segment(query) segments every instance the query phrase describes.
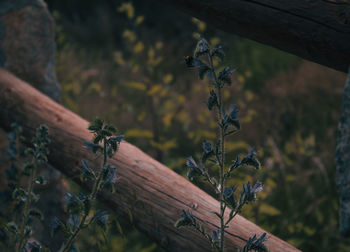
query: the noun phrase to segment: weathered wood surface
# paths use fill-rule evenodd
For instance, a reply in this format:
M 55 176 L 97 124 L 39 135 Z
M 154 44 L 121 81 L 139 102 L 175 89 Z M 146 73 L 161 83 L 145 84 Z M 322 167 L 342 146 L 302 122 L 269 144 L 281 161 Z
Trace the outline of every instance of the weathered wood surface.
M 191 15 L 209 23 L 224 31 L 242 36 L 277 48 L 296 55 L 308 60 L 345 72 L 346 72 L 350 61 L 350 2 L 346 0 L 311 0 L 303 1 L 277 0 L 223 0 L 219 1 L 215 0 L 160 0 L 160 2 L 170 4 L 179 9 Z
M 134 225 L 164 247 L 167 251 L 211 251 L 207 241 L 198 233 L 189 227 L 178 230 L 174 227 L 174 223 L 178 219 L 181 209 L 192 210 L 194 215 L 203 221 L 205 227 L 212 231 L 218 224 L 217 218 L 211 213 L 219 208 L 219 202 L 181 176 L 177 174 L 152 158 L 133 145 L 123 141 L 119 151 L 110 162 L 118 167 L 117 172 L 120 180 L 116 194 L 104 193 L 99 195 L 99 199 L 109 206 L 112 212 L 127 217 L 129 210 L 132 214 Z M 35 128 L 41 124 L 46 124 L 49 128 L 52 141 L 50 148 L 49 162 L 66 175 L 79 183 L 80 159 L 87 159 L 91 165 L 97 167 L 102 160 L 98 160 L 83 147 L 83 141 L 92 137 L 91 133 L 87 130 L 88 122 L 55 102 L 32 87 L 6 71 L 0 68 L 0 126 L 8 131 L 10 123 L 15 121 L 22 125 L 26 135 L 33 134 Z M 229 251 L 235 251 L 235 248 L 242 246 L 245 242 L 234 236 L 238 235 L 246 239 L 255 234 L 261 235 L 264 230 L 242 217 L 238 215 L 227 232 Z M 268 233 L 269 239 L 266 244 L 270 251 L 299 251 L 287 243 Z

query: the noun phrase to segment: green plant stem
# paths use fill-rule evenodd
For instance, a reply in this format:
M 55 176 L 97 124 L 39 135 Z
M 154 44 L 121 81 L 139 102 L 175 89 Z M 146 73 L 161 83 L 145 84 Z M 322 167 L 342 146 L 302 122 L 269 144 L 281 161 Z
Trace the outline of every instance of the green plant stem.
M 207 171 L 206 172 L 205 170 L 204 175 L 207 180 L 214 188 L 214 189 L 218 186 L 216 184 L 212 179 Z
M 17 252 L 21 252 L 24 240 L 24 234 L 26 225 L 28 218 L 29 207 L 31 202 L 32 193 L 34 182 L 34 178 L 36 167 L 36 163 L 34 159 L 32 161 L 34 165 L 33 169 L 31 170 L 30 177 L 30 181 L 27 192 L 25 205 L 23 213 L 22 221 L 18 237 L 19 242 L 18 243 Z
M 100 171 L 98 177 L 96 181 L 92 192 L 90 196 L 90 199 L 93 200 L 95 199 L 96 195 L 100 188 L 100 183 L 102 179 L 102 171 Z M 104 139 L 104 155 L 103 166 L 104 168 L 107 163 L 107 141 L 108 140 Z
M 220 232 L 221 230 L 220 243 L 220 250 L 223 252 L 224 250 L 224 237 L 225 227 L 224 220 L 225 208 L 224 204 L 223 193 L 225 186 L 224 168 L 225 162 L 225 141 L 224 130 L 225 129 L 221 128 L 221 157 L 220 176 L 220 187 L 221 185 L 220 192 L 220 207 L 221 223 Z M 218 88 L 219 95 L 220 111 L 221 111 L 222 102 L 221 99 L 221 90 L 222 89 Z M 219 117 L 222 118 L 222 115 Z
M 214 250 L 218 251 L 219 248 L 218 247 L 214 241 L 213 240 L 211 236 L 207 233 L 206 232 L 202 226 L 196 221 L 192 224 L 196 230 L 200 233 L 207 239 L 208 239 L 211 245 Z
M 88 212 L 84 213 L 84 214 L 78 226 L 71 236 L 69 238 L 66 244 L 62 250 L 62 252 L 69 252 L 69 251 L 81 229 L 85 228 L 88 225 L 85 225 L 86 218 L 87 218 L 90 212 L 89 210 Z M 94 200 L 100 188 L 100 184 L 102 179 L 103 174 L 101 170 L 95 182 L 91 193 L 89 196 L 89 200 Z M 105 138 L 104 141 L 104 153 L 103 168 L 107 163 L 107 143 Z
M 220 188 L 219 193 L 220 193 L 219 197 L 220 203 L 220 217 L 221 215 L 220 222 L 220 251 L 223 252 L 224 250 L 224 237 L 225 229 L 224 216 L 226 207 L 225 206 L 223 197 L 223 193 L 225 185 L 224 166 L 225 168 L 225 131 L 223 127 L 220 127 L 221 147 L 221 163 L 219 160 L 220 172 L 220 182 L 219 180 Z M 218 82 L 215 70 L 214 69 L 212 57 L 209 53 L 208 55 L 209 63 L 213 73 L 216 88 L 218 95 L 218 104 L 219 102 L 218 111 L 218 121 L 219 125 L 223 118 L 223 116 L 221 112 L 222 110 L 223 105 L 221 89 L 222 89 Z
M 232 217 L 229 218 L 225 223 L 225 228 L 233 218 L 238 214 L 238 210 L 236 211 L 235 212 L 232 216 Z

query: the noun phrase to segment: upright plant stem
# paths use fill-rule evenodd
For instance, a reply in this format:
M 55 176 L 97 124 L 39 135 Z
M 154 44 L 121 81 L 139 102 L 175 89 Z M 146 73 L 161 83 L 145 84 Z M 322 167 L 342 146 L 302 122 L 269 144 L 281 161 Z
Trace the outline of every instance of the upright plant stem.
M 220 131 L 221 135 L 221 156 L 220 177 L 220 187 L 221 185 L 220 192 L 220 207 L 221 223 L 220 232 L 221 230 L 220 248 L 222 252 L 224 251 L 224 234 L 225 228 L 224 219 L 225 209 L 223 197 L 223 193 L 225 186 L 224 168 L 225 166 L 225 133 L 223 128 L 221 127 Z M 220 109 L 219 113 L 220 115 L 220 121 L 222 118 L 222 116 L 220 112 L 223 105 L 222 106 L 221 88 L 218 88 L 218 90 Z
M 223 192 L 225 185 L 224 169 L 225 167 L 225 135 L 224 128 L 220 127 L 221 149 L 220 147 L 221 153 L 221 162 L 219 162 L 220 170 L 219 174 L 220 178 L 219 185 L 220 183 L 220 193 L 219 197 L 220 203 L 220 214 L 221 218 L 220 227 L 220 251 L 223 252 L 224 250 L 224 243 L 225 223 L 224 216 L 226 207 L 223 198 Z M 218 95 L 218 101 L 219 105 L 218 110 L 218 122 L 221 126 L 221 122 L 223 118 L 223 116 L 221 112 L 223 107 L 222 95 L 221 90 L 222 89 L 218 82 L 215 70 L 214 69 L 212 57 L 209 53 L 208 56 L 209 63 L 213 73 L 215 84 Z
M 32 163 L 33 161 L 34 166 L 31 170 L 30 177 L 30 181 L 27 192 L 24 210 L 23 212 L 22 221 L 18 237 L 19 237 L 19 239 L 18 246 L 16 251 L 19 252 L 20 252 L 23 245 L 24 239 L 24 234 L 26 225 L 28 218 L 29 207 L 31 202 L 33 186 L 34 184 L 34 178 L 36 166 L 36 163 L 34 159 L 33 159 Z
M 69 238 L 66 244 L 62 250 L 62 252 L 69 252 L 69 251 L 81 229 L 85 226 L 85 222 L 87 217 L 88 217 L 90 211 L 86 212 L 85 212 L 78 226 L 71 236 Z M 89 196 L 89 200 L 94 200 L 99 190 L 103 174 L 102 175 L 102 170 L 100 170 L 99 174 L 95 182 L 91 193 Z M 107 163 L 107 143 L 105 138 L 104 140 L 104 150 L 103 148 L 104 154 L 103 166 L 104 168 Z

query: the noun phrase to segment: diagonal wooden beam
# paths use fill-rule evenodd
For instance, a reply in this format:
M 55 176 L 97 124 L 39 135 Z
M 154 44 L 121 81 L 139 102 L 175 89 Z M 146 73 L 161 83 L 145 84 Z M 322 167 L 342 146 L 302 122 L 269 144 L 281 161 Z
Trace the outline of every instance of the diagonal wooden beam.
M 169 4 L 185 12 L 229 33 L 236 34 L 296 55 L 303 58 L 335 69 L 341 71 L 346 72 L 350 61 L 350 3 L 348 0 L 310 0 L 306 1 L 288 0 L 174 0 L 158 0 L 160 2 Z
M 169 169 L 146 154 L 136 147 L 126 142 L 122 142 L 119 151 L 111 161 L 112 164 L 117 166 L 117 171 L 120 181 L 116 194 L 102 193 L 97 197 L 110 208 L 112 212 L 126 217 L 131 213 L 133 217 L 133 224 L 140 230 L 145 233 L 167 250 L 177 252 L 210 251 L 210 247 L 207 241 L 197 232 L 190 228 L 176 229 L 173 225 L 178 218 L 181 209 L 191 210 L 196 217 L 203 221 L 203 224 L 210 232 L 218 226 L 217 218 L 210 212 L 218 210 L 219 202 L 181 176 Z M 16 122 L 23 126 L 25 135 L 31 135 L 39 124 L 44 124 L 48 126 L 52 142 L 50 149 L 49 162 L 57 169 L 81 185 L 88 188 L 88 184 L 82 183 L 79 178 L 81 158 L 88 160 L 93 167 L 97 167 L 101 160 L 96 160 L 94 156 L 83 148 L 83 141 L 92 137 L 91 133 L 87 130 L 88 122 L 49 98 L 5 70 L 0 68 L 0 125 L 3 129 L 8 130 L 11 122 Z M 237 238 L 237 234 L 246 240 L 254 234 L 260 235 L 265 231 L 241 216 L 237 216 L 228 231 L 227 237 L 228 247 L 233 249 L 244 246 L 245 242 Z M 266 244 L 270 251 L 299 251 L 291 245 L 268 233 L 269 239 Z

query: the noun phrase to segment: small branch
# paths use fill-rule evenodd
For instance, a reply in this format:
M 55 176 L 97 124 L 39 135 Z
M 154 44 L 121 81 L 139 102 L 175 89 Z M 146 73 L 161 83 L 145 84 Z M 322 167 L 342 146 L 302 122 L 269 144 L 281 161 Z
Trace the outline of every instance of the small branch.
M 34 183 L 34 179 L 36 167 L 37 165 L 35 159 L 33 158 L 32 162 L 34 166 L 31 170 L 30 177 L 30 182 L 28 188 L 24 210 L 23 214 L 22 221 L 19 233 L 19 240 L 17 250 L 15 251 L 20 252 L 21 252 L 24 244 L 24 235 L 26 224 L 28 220 L 29 207 L 31 202 L 32 192 Z
M 221 161 L 218 155 L 216 155 L 219 163 L 220 169 L 220 182 L 219 180 L 220 188 L 220 193 L 219 197 L 220 205 L 220 213 L 221 217 L 220 222 L 220 251 L 223 252 L 224 250 L 224 237 L 225 229 L 224 218 L 226 207 L 226 205 L 223 200 L 223 193 L 225 185 L 224 167 L 225 165 L 225 131 L 223 127 L 220 127 L 221 145 Z M 222 120 L 222 116 L 221 112 L 223 105 L 221 89 L 222 89 L 218 82 L 216 73 L 213 64 L 212 56 L 208 52 L 208 60 L 214 77 L 215 85 L 218 95 L 218 120 L 217 118 L 219 125 Z
M 217 189 L 217 185 L 211 178 L 208 172 L 206 171 L 205 170 L 204 175 L 205 177 L 209 183 L 213 186 L 215 190 Z
M 90 211 L 84 211 L 84 214 L 78 226 L 71 236 L 69 238 L 65 246 L 63 247 L 62 252 L 69 252 L 76 238 L 80 231 L 88 226 L 91 222 L 87 224 L 84 223 L 89 215 Z M 89 200 L 94 200 L 100 188 L 100 184 L 102 179 L 103 174 L 101 170 L 95 182 L 91 193 L 89 196 Z M 104 140 L 104 147 L 103 151 L 104 151 L 103 168 L 107 163 L 107 141 L 104 137 L 103 142 Z

